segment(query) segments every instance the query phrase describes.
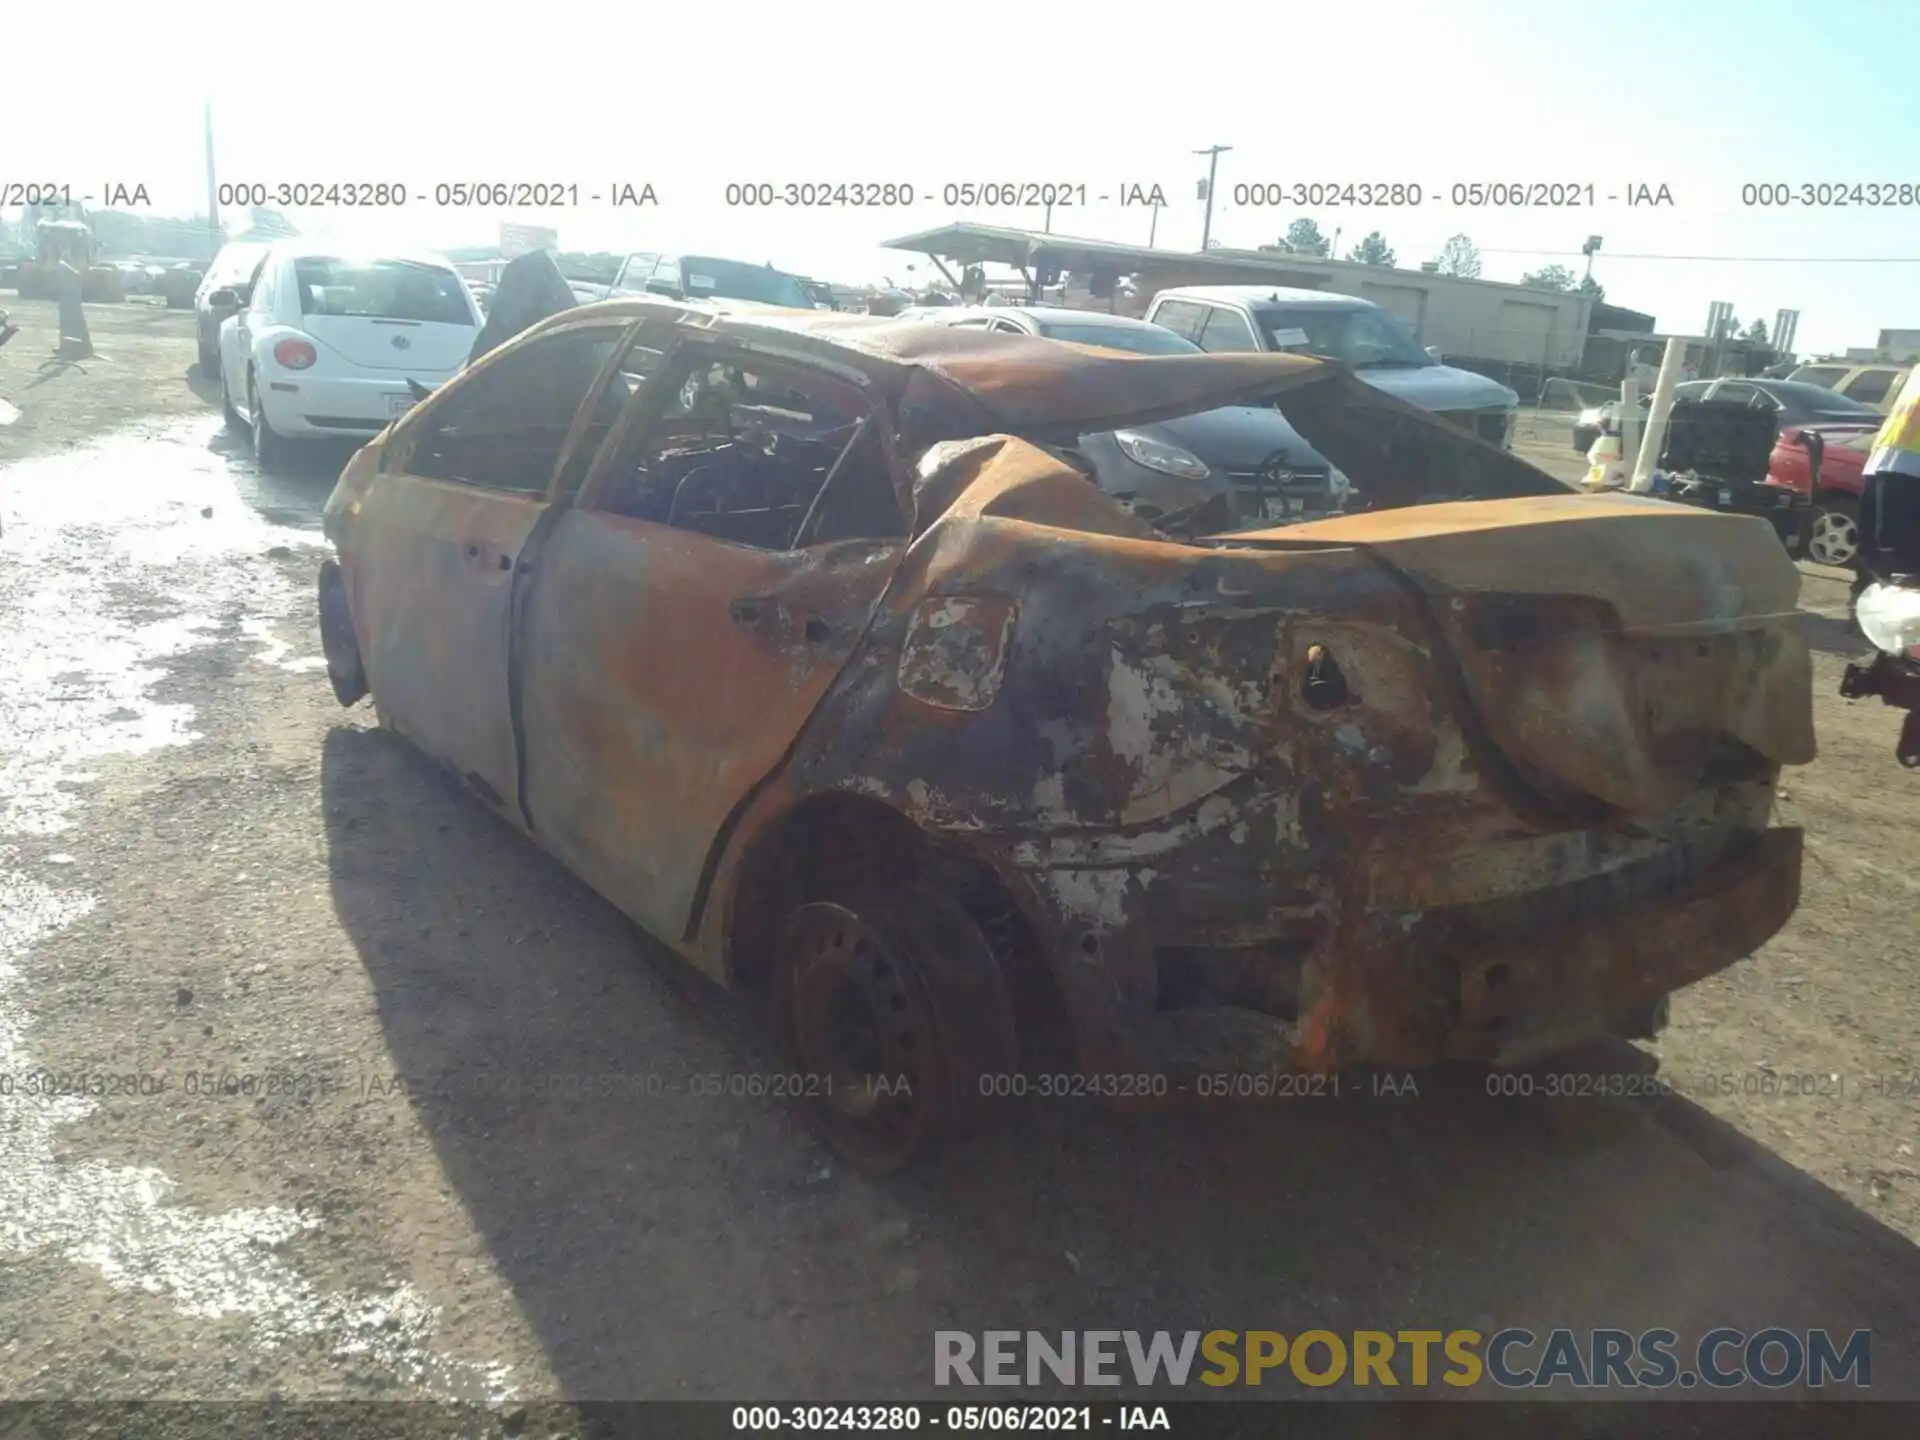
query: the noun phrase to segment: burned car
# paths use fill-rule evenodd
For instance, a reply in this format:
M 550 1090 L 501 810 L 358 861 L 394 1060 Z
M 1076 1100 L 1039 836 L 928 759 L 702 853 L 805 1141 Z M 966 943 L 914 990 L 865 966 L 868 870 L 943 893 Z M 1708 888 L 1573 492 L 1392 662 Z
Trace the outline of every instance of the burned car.
M 623 299 L 556 313 L 480 359 L 356 455 L 327 504 L 320 601 L 329 675 L 343 704 L 361 700 L 691 965 L 763 1003 L 826 1138 L 860 1164 L 884 1169 L 990 1120 L 1022 1066 L 1069 1065 L 1095 1095 L 1169 1102 L 1196 1076 L 1443 1062 L 1524 1063 L 1599 1037 L 1651 1035 L 1671 992 L 1749 956 L 1797 906 L 1801 832 L 1771 823 L 1778 770 L 1814 757 L 1809 652 L 1793 621 L 1799 577 L 1766 523 L 1629 495 L 1587 495 L 1321 360 L 1258 353 L 1137 357 L 1009 335 L 818 311 L 738 314 Z M 1350 515 L 1290 527 L 1179 542 L 1124 509 L 1070 462 L 1074 436 L 1266 399 L 1351 478 Z

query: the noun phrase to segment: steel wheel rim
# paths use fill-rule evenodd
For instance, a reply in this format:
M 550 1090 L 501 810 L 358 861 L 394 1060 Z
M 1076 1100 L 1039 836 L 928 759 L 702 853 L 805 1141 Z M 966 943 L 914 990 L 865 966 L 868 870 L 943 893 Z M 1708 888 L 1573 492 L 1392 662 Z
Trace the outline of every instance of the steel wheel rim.
M 931 1078 L 936 1059 L 935 1019 L 927 998 L 900 947 L 854 912 L 838 906 L 817 904 L 803 908 L 789 934 L 786 959 L 793 970 L 788 1019 L 794 1050 L 821 1115 L 848 1148 L 867 1158 L 882 1162 L 912 1151 L 927 1129 Z
M 1857 527 L 1851 518 L 1837 511 L 1822 509 L 1814 515 L 1809 533 L 1808 546 L 1809 556 L 1818 563 L 1843 567 L 1851 562 L 1858 547 Z

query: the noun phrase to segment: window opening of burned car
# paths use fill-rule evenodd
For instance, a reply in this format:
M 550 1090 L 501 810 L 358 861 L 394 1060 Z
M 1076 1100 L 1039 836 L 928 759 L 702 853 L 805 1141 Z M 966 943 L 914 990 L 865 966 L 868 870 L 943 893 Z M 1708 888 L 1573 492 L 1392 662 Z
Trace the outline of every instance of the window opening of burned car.
M 678 356 L 666 382 L 673 389 L 657 415 L 634 427 L 612 460 L 594 508 L 755 548 L 784 550 L 841 540 L 900 538 L 907 531 L 869 402 L 857 387 L 820 371 L 692 346 Z
M 650 320 L 636 329 L 608 384 L 593 405 L 593 412 L 587 421 L 580 443 L 575 446 L 558 481 L 557 493 L 565 496 L 584 483 L 600 450 L 616 432 L 623 415 L 641 393 L 664 370 L 673 339 L 671 323 Z
M 566 330 L 535 338 L 501 356 L 432 405 L 406 467 L 413 475 L 536 496 L 545 495 L 574 419 L 600 373 L 628 332 L 626 323 Z

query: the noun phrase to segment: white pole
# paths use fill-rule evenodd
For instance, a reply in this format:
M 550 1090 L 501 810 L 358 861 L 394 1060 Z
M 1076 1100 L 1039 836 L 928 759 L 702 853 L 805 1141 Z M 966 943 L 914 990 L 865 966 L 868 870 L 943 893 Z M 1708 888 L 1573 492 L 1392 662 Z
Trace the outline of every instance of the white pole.
M 1685 342 L 1676 336 L 1668 340 L 1656 384 L 1645 433 L 1635 463 L 1629 488 L 1633 493 L 1650 493 L 1652 486 L 1652 475 L 1662 453 L 1675 390 L 1684 364 Z
M 1639 392 L 1637 379 L 1630 374 L 1622 382 L 1620 404 L 1620 430 L 1622 449 L 1622 462 L 1630 476 L 1636 472 L 1640 431 L 1638 408 Z

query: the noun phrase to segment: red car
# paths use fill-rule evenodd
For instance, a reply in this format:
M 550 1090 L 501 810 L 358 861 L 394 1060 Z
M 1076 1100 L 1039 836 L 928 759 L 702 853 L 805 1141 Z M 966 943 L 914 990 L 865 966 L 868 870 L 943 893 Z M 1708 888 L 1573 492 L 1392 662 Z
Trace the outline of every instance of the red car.
M 1809 496 L 1812 506 L 1805 558 L 1821 564 L 1851 569 L 1859 546 L 1859 500 L 1863 487 L 1862 472 L 1878 429 L 1848 424 L 1782 428 L 1770 461 L 1769 478 Z M 1813 474 L 1813 455 L 1818 455 L 1818 485 Z

